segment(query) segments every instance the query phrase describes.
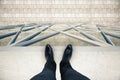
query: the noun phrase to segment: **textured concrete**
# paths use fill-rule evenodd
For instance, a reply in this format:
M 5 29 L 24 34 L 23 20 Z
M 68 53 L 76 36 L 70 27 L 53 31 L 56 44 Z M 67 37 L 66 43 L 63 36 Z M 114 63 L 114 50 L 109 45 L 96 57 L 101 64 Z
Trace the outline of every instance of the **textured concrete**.
M 77 22 L 88 22 L 96 24 L 112 24 L 110 25 L 116 24 L 120 24 L 120 18 L 119 20 L 120 12 L 120 1 L 118 0 L 0 0 L 0 25 L 17 24 L 22 23 L 39 22 L 51 22 L 55 23 L 62 22 L 66 22 L 70 23 Z
M 72 37 L 66 36 L 65 34 L 61 34 L 60 32 L 60 34 L 53 36 L 38 42 L 31 45 L 29 46 L 44 46 L 44 45 L 49 43 L 55 46 L 62 46 L 66 44 L 66 45 L 70 43 L 73 45 L 78 46 L 95 46 L 93 45 L 88 43 Z M 105 40 L 97 28 L 97 26 L 93 24 L 85 24 L 87 25 L 82 25 L 82 27 L 77 27 L 78 30 L 79 28 L 79 30 L 84 32 L 85 33 L 93 36 L 97 38 L 98 39 L 103 40 L 101 41 L 106 42 Z M 51 30 L 52 29 L 59 31 L 61 30 L 65 30 L 66 29 L 71 27 L 70 26 L 72 25 L 77 25 L 76 23 L 72 24 L 71 25 L 70 22 L 67 26 L 67 23 L 65 24 L 59 24 L 53 25 L 53 26 L 49 28 L 45 31 L 41 33 L 32 39 L 33 41 L 33 39 L 42 38 L 40 37 L 45 36 L 53 33 L 57 31 L 55 31 Z M 16 41 L 16 42 L 19 41 L 24 38 L 37 32 L 43 29 L 46 26 L 44 26 L 34 29 L 24 32 L 20 33 Z M 115 26 L 110 26 L 106 27 L 103 27 L 102 30 L 106 32 L 106 31 L 112 33 L 117 33 L 115 34 L 119 35 L 120 31 L 119 27 Z M 10 40 L 14 38 L 15 35 L 8 37 L 0 40 L 0 46 L 7 46 Z M 87 39 L 87 38 L 78 32 L 73 29 L 72 29 L 68 31 L 65 31 L 70 34 L 75 35 L 82 38 Z M 0 35 L 10 33 L 13 32 L 18 31 L 21 29 L 19 28 L 15 28 L 17 29 L 4 30 L 0 30 L 0 34 L 2 34 Z M 115 37 L 108 36 L 115 45 L 116 46 L 120 46 L 120 40 L 117 38 L 113 38 Z M 78 24 L 82 24 L 84 23 L 80 23 Z M 69 27 L 68 25 L 70 25 Z M 114 30 L 115 29 L 117 30 Z
M 92 80 L 120 80 L 120 47 L 80 47 L 74 46 L 73 49 L 74 47 L 73 55 L 71 61 L 73 67 L 78 71 L 87 76 Z M 33 76 L 38 73 L 42 70 L 45 63 L 44 52 L 44 47 L 42 46 L 37 47 L 37 46 L 35 47 L 0 47 L 0 80 L 28 80 Z M 59 67 L 59 63 L 62 57 L 65 46 L 53 46 L 55 58 L 55 60 L 57 63 L 57 80 L 60 80 Z

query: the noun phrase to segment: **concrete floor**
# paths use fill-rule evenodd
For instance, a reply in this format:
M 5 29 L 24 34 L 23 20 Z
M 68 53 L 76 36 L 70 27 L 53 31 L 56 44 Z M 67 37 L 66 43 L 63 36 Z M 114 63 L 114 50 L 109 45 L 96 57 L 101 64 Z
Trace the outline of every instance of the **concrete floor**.
M 120 47 L 82 47 L 74 46 L 73 57 L 72 55 L 71 63 L 74 69 L 75 69 L 84 75 L 85 75 L 91 79 L 92 80 L 120 80 Z M 28 80 L 33 76 L 42 71 L 43 68 L 45 63 L 44 52 L 44 47 L 42 46 L 36 47 L 38 46 L 33 46 L 35 47 L 0 47 L 0 80 Z M 55 58 L 55 60 L 57 64 L 57 76 L 56 74 L 57 80 L 60 80 L 59 65 L 59 63 L 62 57 L 65 46 L 53 46 Z

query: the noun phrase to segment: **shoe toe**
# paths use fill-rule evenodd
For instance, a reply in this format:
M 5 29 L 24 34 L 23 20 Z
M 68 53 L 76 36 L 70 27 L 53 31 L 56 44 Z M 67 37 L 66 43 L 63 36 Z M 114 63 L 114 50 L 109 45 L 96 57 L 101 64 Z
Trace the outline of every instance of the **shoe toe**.
M 72 45 L 70 44 L 68 44 L 67 47 L 67 49 L 72 49 Z
M 52 47 L 48 44 L 47 43 L 45 50 L 45 57 L 47 58 L 51 56 L 49 55 L 53 55 Z
M 70 44 L 66 47 L 63 58 L 66 59 L 70 59 L 72 55 L 72 50 L 73 52 L 72 45 Z

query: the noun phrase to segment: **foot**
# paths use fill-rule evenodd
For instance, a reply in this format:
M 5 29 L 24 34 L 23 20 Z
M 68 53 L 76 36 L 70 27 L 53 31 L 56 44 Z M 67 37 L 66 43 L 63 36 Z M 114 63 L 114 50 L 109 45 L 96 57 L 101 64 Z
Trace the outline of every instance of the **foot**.
M 73 49 L 71 44 L 67 45 L 67 46 L 64 52 L 63 59 L 64 60 L 65 59 L 66 60 L 70 60 L 70 57 L 71 59 Z
M 45 56 L 46 60 L 49 58 L 53 58 L 53 52 L 52 47 L 48 44 L 47 43 L 45 50 Z

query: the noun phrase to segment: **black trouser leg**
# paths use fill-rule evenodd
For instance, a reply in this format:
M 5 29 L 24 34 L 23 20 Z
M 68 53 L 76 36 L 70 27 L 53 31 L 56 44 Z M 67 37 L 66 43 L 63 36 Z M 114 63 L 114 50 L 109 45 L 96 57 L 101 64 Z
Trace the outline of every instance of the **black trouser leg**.
M 63 80 L 90 80 L 90 79 L 76 71 L 76 70 L 73 69 L 69 61 L 66 61 L 62 60 L 60 64 L 60 68 L 61 78 Z
M 47 61 L 42 72 L 34 76 L 31 80 L 56 80 L 56 74 L 55 76 L 56 72 L 56 64 L 54 60 L 53 52 L 52 47 L 48 44 L 47 43 L 45 50 L 45 57 Z
M 60 68 L 61 78 L 63 80 L 90 80 L 90 79 L 76 71 L 76 70 L 73 69 L 69 61 L 70 61 L 72 54 L 73 49 L 71 44 L 69 44 L 66 48 L 64 52 L 62 60 L 60 64 Z
M 42 72 L 34 76 L 31 80 L 56 80 L 55 74 L 56 72 L 56 64 L 54 60 L 52 59 L 54 58 L 48 58 L 46 63 Z
M 66 72 L 67 71 L 72 69 L 72 67 L 69 61 L 65 61 L 63 59 L 60 63 L 60 67 L 61 79 Z
M 46 63 L 44 68 L 43 71 L 50 70 L 53 74 L 54 72 L 54 77 L 56 74 L 56 64 L 54 60 L 52 59 L 54 58 L 49 58 Z

